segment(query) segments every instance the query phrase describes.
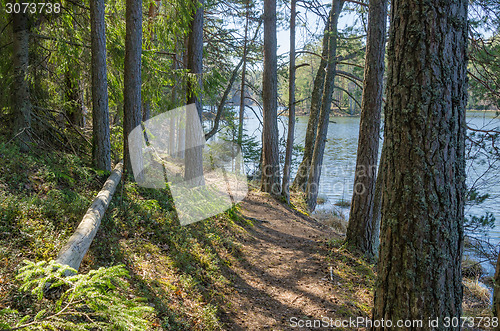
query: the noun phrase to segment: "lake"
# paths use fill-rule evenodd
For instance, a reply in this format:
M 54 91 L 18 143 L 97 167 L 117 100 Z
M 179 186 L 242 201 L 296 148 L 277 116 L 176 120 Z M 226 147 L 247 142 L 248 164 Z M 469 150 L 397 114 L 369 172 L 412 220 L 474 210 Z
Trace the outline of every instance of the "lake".
M 327 202 L 318 206 L 316 210 L 336 208 L 348 218 L 349 208 L 335 207 L 335 203 L 344 200 L 351 201 L 355 166 L 360 117 L 332 117 L 329 126 L 319 190 L 319 197 L 324 198 Z M 466 166 L 468 187 L 476 186 L 481 194 L 487 193 L 491 196 L 478 206 L 467 206 L 465 212 L 467 217 L 484 215 L 487 211 L 493 213 L 496 219 L 496 227 L 488 231 L 491 242 L 496 244 L 500 242 L 500 173 L 498 169 L 500 162 L 492 160 L 479 153 L 468 148 L 467 153 L 477 158 L 473 161 L 469 159 Z M 494 112 L 467 112 L 467 119 L 468 127 L 476 129 L 491 129 L 500 127 L 500 117 L 496 117 Z M 260 141 L 261 133 L 261 126 L 254 113 L 246 112 L 245 128 L 248 135 L 256 136 Z M 297 116 L 296 121 L 296 128 L 295 143 L 303 146 L 308 119 L 308 116 Z M 278 123 L 281 140 L 284 136 L 288 117 L 281 116 Z M 486 172 L 489 167 L 498 167 L 492 171 Z M 298 163 L 292 171 L 294 176 Z M 492 269 L 486 266 L 491 274 Z M 301 156 L 297 159 L 301 160 Z

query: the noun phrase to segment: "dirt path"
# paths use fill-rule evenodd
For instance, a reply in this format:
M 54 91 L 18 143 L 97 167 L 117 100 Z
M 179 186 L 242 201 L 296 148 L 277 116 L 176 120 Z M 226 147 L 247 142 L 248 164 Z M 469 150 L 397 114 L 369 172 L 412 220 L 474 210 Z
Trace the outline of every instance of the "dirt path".
M 222 318 L 229 330 L 291 330 L 290 318 L 321 318 L 321 316 L 331 316 L 339 307 L 334 295 L 332 296 L 334 284 L 331 280 L 327 258 L 328 253 L 325 242 L 332 237 L 338 237 L 330 228 L 306 216 L 287 207 L 259 192 L 251 192 L 242 204 L 241 215 L 254 220 L 255 226 L 250 230 L 250 235 L 240 238 L 243 253 L 241 258 L 234 260 L 231 267 L 234 290 L 228 297 L 228 310 Z

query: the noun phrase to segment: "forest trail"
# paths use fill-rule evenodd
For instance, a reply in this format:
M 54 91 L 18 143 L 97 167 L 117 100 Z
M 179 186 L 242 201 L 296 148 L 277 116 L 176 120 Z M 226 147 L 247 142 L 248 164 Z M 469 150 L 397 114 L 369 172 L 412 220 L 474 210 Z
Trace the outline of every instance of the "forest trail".
M 252 220 L 255 226 L 250 229 L 248 234 L 238 239 L 242 246 L 242 256 L 232 261 L 229 278 L 233 280 L 234 290 L 227 296 L 228 304 L 222 319 L 228 330 L 291 330 L 290 318 L 295 317 L 303 319 L 311 318 L 332 317 L 340 307 L 335 294 L 335 283 L 331 281 L 328 260 L 329 251 L 326 244 L 328 240 L 339 237 L 331 228 L 303 214 L 292 209 L 260 192 L 252 191 L 241 205 L 241 213 L 244 217 Z

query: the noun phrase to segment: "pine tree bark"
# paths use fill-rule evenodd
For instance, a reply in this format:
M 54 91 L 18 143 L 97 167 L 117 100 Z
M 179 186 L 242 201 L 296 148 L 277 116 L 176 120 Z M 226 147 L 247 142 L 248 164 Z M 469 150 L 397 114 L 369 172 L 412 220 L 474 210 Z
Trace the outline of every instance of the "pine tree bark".
M 124 138 L 124 172 L 131 170 L 130 152 L 140 154 L 140 142 L 136 142 L 129 148 L 128 136 L 133 129 L 141 124 L 142 113 L 141 102 L 141 65 L 142 43 L 142 0 L 126 0 L 126 30 L 125 49 L 124 72 L 124 128 L 123 132 Z
M 92 154 L 94 167 L 101 170 L 111 171 L 111 156 L 110 135 L 107 80 L 106 52 L 105 17 L 105 7 L 104 0 L 90 0 L 91 22 L 91 28 L 92 78 L 93 134 Z
M 32 108 L 30 100 L 30 93 L 28 81 L 29 53 L 29 39 L 30 33 L 27 13 L 12 13 L 13 41 L 13 51 L 12 55 L 13 65 L 12 100 L 12 108 L 15 115 L 14 132 L 17 137 L 17 141 L 21 151 L 28 151 L 31 140 L 30 129 L 31 131 L 31 118 Z
M 291 0 L 290 7 L 291 5 L 290 30 L 290 48 L 289 55 L 290 59 L 289 66 L 289 96 L 288 127 L 286 151 L 283 175 L 282 194 L 288 204 L 290 201 L 289 183 L 290 181 L 290 172 L 294 140 L 295 126 L 295 76 L 296 72 L 295 63 L 295 35 L 296 13 L 296 0 Z
M 306 190 L 306 197 L 309 210 L 313 211 L 316 206 L 324 152 L 329 121 L 329 116 L 331 111 L 332 97 L 336 72 L 337 31 L 338 20 L 344 3 L 344 0 L 333 0 L 332 3 L 330 26 L 328 36 L 328 58 L 322 98 L 317 130 L 313 152 L 310 165 Z
M 379 271 L 374 301 L 373 318 L 379 320 L 423 320 L 423 330 L 459 330 L 461 327 L 444 327 L 445 318 L 460 320 L 463 291 L 462 287 L 461 262 L 463 247 L 463 227 L 465 192 L 465 149 L 467 89 L 467 0 L 451 1 L 397 0 L 392 2 L 390 35 L 388 49 L 387 103 L 385 109 L 385 166 L 382 207 L 381 243 L 378 266 Z M 429 319 L 439 318 L 439 326 L 432 328 L 428 323 Z
M 193 0 L 196 7 L 191 24 L 191 29 L 188 37 L 187 60 L 187 70 L 196 76 L 194 79 L 189 79 L 187 86 L 187 100 L 188 104 L 195 104 L 198 115 L 198 119 L 192 117 L 187 119 L 186 132 L 186 146 L 190 146 L 185 151 L 185 174 L 184 179 L 191 182 L 192 186 L 197 186 L 204 185 L 203 168 L 203 146 L 197 144 L 205 138 L 200 137 L 204 132 L 197 132 L 200 127 L 191 122 L 198 120 L 202 123 L 202 100 L 201 96 L 202 88 L 202 70 L 203 48 L 203 24 L 204 0 Z
M 378 155 L 382 101 L 387 13 L 388 0 L 370 0 L 369 5 L 367 40 L 361 114 L 356 167 L 350 213 L 346 236 L 346 240 L 349 245 L 371 257 L 375 256 L 375 237 L 379 233 L 374 227 L 373 211 L 376 179 L 376 170 Z
M 281 194 L 280 181 L 280 171 L 279 158 L 278 137 L 277 114 L 277 46 L 276 23 L 276 0 L 264 0 L 264 54 L 263 77 L 263 126 L 262 143 L 263 147 L 262 158 L 262 177 L 261 190 L 277 196 Z
M 297 189 L 305 192 L 309 171 L 311 161 L 315 142 L 321 104 L 321 99 L 324 87 L 325 73 L 326 75 L 325 69 L 327 64 L 328 52 L 328 35 L 331 31 L 329 29 L 331 25 L 332 11 L 331 9 L 325 29 L 322 45 L 322 55 L 319 67 L 313 83 L 313 90 L 311 96 L 311 100 L 308 124 L 307 126 L 305 140 L 303 158 L 297 172 L 296 176 L 292 185 L 292 189 Z

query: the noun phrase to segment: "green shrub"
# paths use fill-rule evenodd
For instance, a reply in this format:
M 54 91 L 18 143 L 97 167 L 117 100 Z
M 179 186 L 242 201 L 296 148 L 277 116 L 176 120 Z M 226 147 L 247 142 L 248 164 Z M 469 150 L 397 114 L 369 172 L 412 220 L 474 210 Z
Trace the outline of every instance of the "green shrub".
M 154 309 L 141 303 L 139 299 L 131 299 L 127 297 L 128 283 L 123 279 L 130 276 L 124 266 L 120 265 L 91 271 L 86 274 L 77 274 L 67 277 L 63 276 L 66 271 L 70 270 L 76 273 L 74 269 L 58 264 L 53 261 L 49 262 L 42 261 L 37 263 L 25 261 L 26 265 L 20 269 L 16 279 L 21 281 L 20 291 L 29 292 L 44 308 L 27 314 L 23 316 L 18 311 L 6 308 L 0 311 L 3 321 L 0 321 L 0 328 L 9 328 L 37 330 L 87 330 L 91 329 L 110 330 L 143 330 L 147 328 L 149 323 L 146 319 Z M 54 300 L 44 299 L 44 293 L 60 293 L 59 299 Z

